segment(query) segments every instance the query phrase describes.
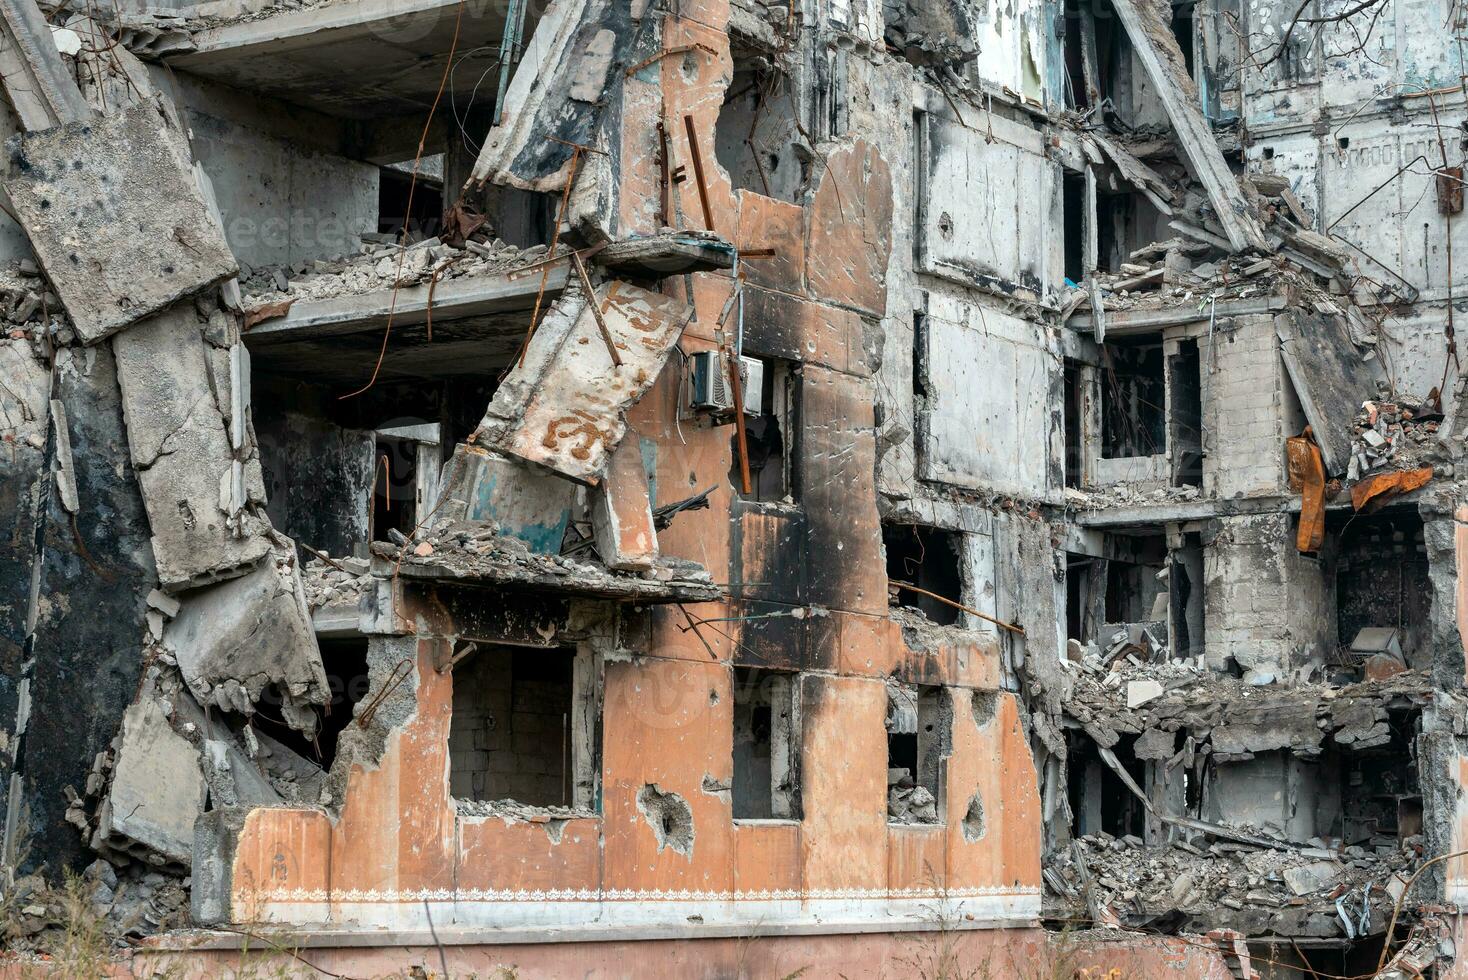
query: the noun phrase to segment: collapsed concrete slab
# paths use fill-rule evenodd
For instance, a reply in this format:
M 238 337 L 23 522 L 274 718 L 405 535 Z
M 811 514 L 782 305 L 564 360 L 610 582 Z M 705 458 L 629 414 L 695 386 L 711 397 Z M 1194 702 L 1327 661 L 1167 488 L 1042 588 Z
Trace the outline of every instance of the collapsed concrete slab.
M 619 570 L 641 570 L 652 567 L 658 556 L 658 544 L 649 495 L 648 479 L 642 456 L 640 441 L 634 430 L 630 432 L 612 454 L 607 476 L 592 492 L 592 526 L 597 550 L 608 567 Z
M 8 164 L 5 183 L 19 221 L 72 318 L 78 335 L 86 344 L 95 342 L 237 273 L 238 268 L 221 230 L 198 191 L 184 138 L 150 105 L 138 105 L 109 115 L 14 137 L 7 145 Z
M 192 861 L 194 821 L 204 806 L 205 784 L 198 749 L 172 729 L 161 705 L 150 696 L 126 709 L 118 738 L 111 786 L 99 812 L 97 840 L 103 847 L 141 855 L 152 864 L 172 862 L 187 867 Z
M 202 704 L 250 715 L 268 685 L 273 685 L 280 698 L 279 709 L 287 724 L 310 735 L 317 727 L 316 715 L 310 706 L 326 703 L 330 693 L 290 542 L 282 537 L 273 555 L 248 574 L 186 595 L 178 616 L 165 628 L 163 645 L 171 650 L 190 690 Z
M 688 304 L 615 279 L 594 288 L 601 322 L 580 291 L 565 294 L 539 325 L 524 356 L 502 382 L 471 442 L 524 459 L 576 480 L 595 484 L 605 473 L 610 453 L 625 435 L 625 411 L 637 402 L 655 381 L 694 312 Z M 603 324 L 623 363 L 614 366 L 601 330 Z
M 212 365 L 202 323 L 192 304 L 165 312 L 117 336 L 114 343 L 129 446 L 148 511 L 160 582 L 170 592 L 239 574 L 252 567 L 269 552 L 268 524 L 251 509 L 231 512 L 236 457 L 226 419 L 233 399 L 226 385 L 230 374 Z M 243 475 L 247 500 L 263 504 L 264 492 L 257 459 L 252 456 L 245 463 Z

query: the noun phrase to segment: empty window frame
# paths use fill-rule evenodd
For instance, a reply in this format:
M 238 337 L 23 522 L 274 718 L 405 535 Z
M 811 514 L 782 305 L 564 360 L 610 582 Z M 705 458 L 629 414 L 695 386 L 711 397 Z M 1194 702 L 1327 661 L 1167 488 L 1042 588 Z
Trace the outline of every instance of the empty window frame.
M 1172 482 L 1174 486 L 1202 486 L 1204 449 L 1202 431 L 1203 422 L 1201 358 L 1197 340 L 1189 338 L 1178 342 L 1174 352 L 1168 355 L 1168 443 L 1171 452 Z
M 951 625 L 959 621 L 960 610 L 933 597 L 940 596 L 955 602 L 962 602 L 963 584 L 960 562 L 962 533 L 909 523 L 887 522 L 882 526 L 889 582 L 915 586 L 922 591 L 894 586 L 895 600 L 898 605 L 919 610 L 938 625 Z
M 776 819 L 800 819 L 798 734 L 800 729 L 799 708 L 799 678 L 797 674 L 736 666 L 733 670 L 733 726 L 732 809 L 735 820 Z
M 906 685 L 889 680 L 886 725 L 888 748 L 888 819 L 895 823 L 939 824 L 944 822 L 944 807 L 946 796 L 946 763 L 952 751 L 952 700 L 945 688 L 936 686 Z
M 793 464 L 793 441 L 798 430 L 798 371 L 791 362 L 774 359 L 760 359 L 763 366 L 760 411 L 756 414 L 746 413 L 745 430 L 751 481 L 751 493 L 743 499 L 772 503 L 793 502 L 797 498 Z M 737 493 L 743 486 L 737 433 L 731 434 L 731 482 Z
M 1163 351 L 1159 339 L 1109 342 L 1101 346 L 1102 361 L 1100 382 L 1102 457 L 1109 459 L 1143 457 L 1161 454 L 1166 450 L 1166 398 Z
M 451 795 L 459 801 L 512 801 L 532 806 L 589 808 L 593 801 L 593 765 L 595 697 L 590 654 L 570 649 L 544 649 L 482 644 L 453 667 L 453 707 L 449 737 Z M 469 641 L 461 641 L 456 653 L 463 653 Z
M 814 158 L 801 135 L 796 93 L 789 76 L 775 65 L 770 55 L 737 47 L 733 52 L 734 71 L 716 122 L 715 145 L 718 161 L 729 174 L 733 187 L 785 201 L 798 201 L 811 175 Z

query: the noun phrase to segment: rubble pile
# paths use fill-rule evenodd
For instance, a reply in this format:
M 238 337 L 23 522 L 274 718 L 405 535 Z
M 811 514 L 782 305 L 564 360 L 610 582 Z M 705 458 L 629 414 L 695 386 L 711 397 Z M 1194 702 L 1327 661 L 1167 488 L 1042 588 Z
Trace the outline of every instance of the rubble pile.
M 1351 427 L 1354 437 L 1346 477 L 1347 481 L 1354 481 L 1375 471 L 1384 469 L 1405 470 L 1438 464 L 1442 457 L 1436 436 L 1444 415 L 1424 402 L 1403 395 L 1391 400 L 1369 400 L 1364 402 Z
M 937 801 L 932 792 L 924 786 L 915 785 L 910 770 L 904 767 L 888 769 L 888 820 L 893 823 L 916 824 L 933 824 L 938 822 Z
M 1175 839 L 1169 846 L 1145 847 L 1136 836 L 1115 837 L 1104 832 L 1075 839 L 1071 850 L 1057 852 L 1044 875 L 1066 917 L 1093 907 L 1109 911 L 1124 925 L 1142 926 L 1165 914 L 1181 911 L 1212 927 L 1232 912 L 1255 911 L 1275 916 L 1281 934 L 1321 937 L 1352 936 L 1383 928 L 1419 859 L 1424 841 L 1419 835 L 1376 847 L 1346 846 L 1316 837 L 1309 846 L 1290 850 L 1267 850 L 1224 841 Z
M 1141 488 L 1132 483 L 1117 483 L 1087 488 L 1066 487 L 1064 491 L 1065 507 L 1079 511 L 1103 510 L 1109 508 L 1185 503 L 1199 499 L 1201 492 L 1199 487 L 1190 485 Z
M 242 264 L 241 285 L 248 306 L 256 308 L 285 299 L 309 300 L 370 293 L 376 291 L 503 272 L 534 263 L 546 255 L 546 245 L 521 249 L 497 239 L 486 242 L 467 240 L 463 248 L 456 248 L 434 237 L 402 247 L 389 241 L 367 241 L 359 254 L 343 259 L 302 261 L 289 266 L 251 268 Z
M 334 558 L 327 556 L 310 559 L 302 566 L 302 581 L 308 606 L 313 612 L 324 607 L 340 603 L 355 604 L 370 580 L 369 570 L 370 564 L 367 560 L 348 557 Z
M 65 320 L 65 312 L 61 301 L 42 277 L 38 265 L 31 259 L 0 264 L 0 314 L 5 318 L 7 335 L 12 339 L 35 338 L 43 323 L 48 323 L 55 342 L 59 344 L 70 344 L 73 338 L 72 330 Z

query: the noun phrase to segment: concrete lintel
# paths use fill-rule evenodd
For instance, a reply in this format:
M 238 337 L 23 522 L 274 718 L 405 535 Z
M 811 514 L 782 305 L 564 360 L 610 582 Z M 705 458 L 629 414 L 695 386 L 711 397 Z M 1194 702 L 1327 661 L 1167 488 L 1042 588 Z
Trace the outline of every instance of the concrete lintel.
M 247 345 L 254 347 L 363 332 L 383 328 L 391 311 L 395 325 L 413 325 L 427 322 L 430 288 L 427 284 L 398 289 L 395 308 L 391 288 L 358 295 L 297 302 L 285 316 L 258 324 L 244 334 Z M 532 308 L 541 283 L 539 271 L 512 278 L 510 274 L 466 278 L 439 283 L 432 290 L 432 313 L 434 320 L 453 320 Z M 564 290 L 569 270 L 563 262 L 550 268 L 545 287 L 545 306 Z

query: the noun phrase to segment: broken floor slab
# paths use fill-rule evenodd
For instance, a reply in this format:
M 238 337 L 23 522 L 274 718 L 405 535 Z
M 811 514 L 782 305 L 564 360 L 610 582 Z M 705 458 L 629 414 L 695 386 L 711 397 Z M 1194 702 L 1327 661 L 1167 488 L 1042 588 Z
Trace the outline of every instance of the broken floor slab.
M 611 452 L 625 435 L 625 413 L 654 383 L 694 312 L 688 304 L 617 279 L 594 287 L 599 319 L 579 289 L 564 294 L 537 328 L 525 354 L 497 390 L 471 442 L 515 456 L 577 480 L 594 483 L 604 475 Z M 614 365 L 600 326 L 604 325 L 623 363 Z
M 703 567 L 689 560 L 663 556 L 648 569 L 637 573 L 613 571 L 600 564 L 556 555 L 535 554 L 520 539 L 502 535 L 492 523 L 460 522 L 435 529 L 417 543 L 401 547 L 380 542 L 372 546 L 374 557 L 373 574 L 379 578 L 457 582 L 465 585 L 535 587 L 561 593 L 617 600 L 637 600 L 649 603 L 711 601 L 724 595 Z
M 16 136 L 8 144 L 6 187 L 17 215 L 84 343 L 92 343 L 236 274 L 237 266 L 220 228 L 198 190 L 185 140 L 152 105 L 139 105 L 89 120 Z
M 295 566 L 294 549 L 282 538 L 282 544 L 250 573 L 185 595 L 178 616 L 165 628 L 163 645 L 171 651 L 191 691 L 202 704 L 251 715 L 267 686 L 272 684 L 281 697 L 280 712 L 287 724 L 309 735 L 316 730 L 317 720 L 312 706 L 326 703 L 331 693 L 314 635 L 311 617 Z
M 220 390 L 229 374 L 212 369 L 201 322 L 193 304 L 182 304 L 119 334 L 113 342 L 132 458 L 147 507 L 160 582 L 172 591 L 243 573 L 269 553 L 268 522 L 248 508 L 234 513 L 230 511 L 235 462 L 242 463 L 245 494 L 250 501 L 262 504 L 265 496 L 257 459 L 237 459 L 225 421 L 231 400 L 227 388 Z

